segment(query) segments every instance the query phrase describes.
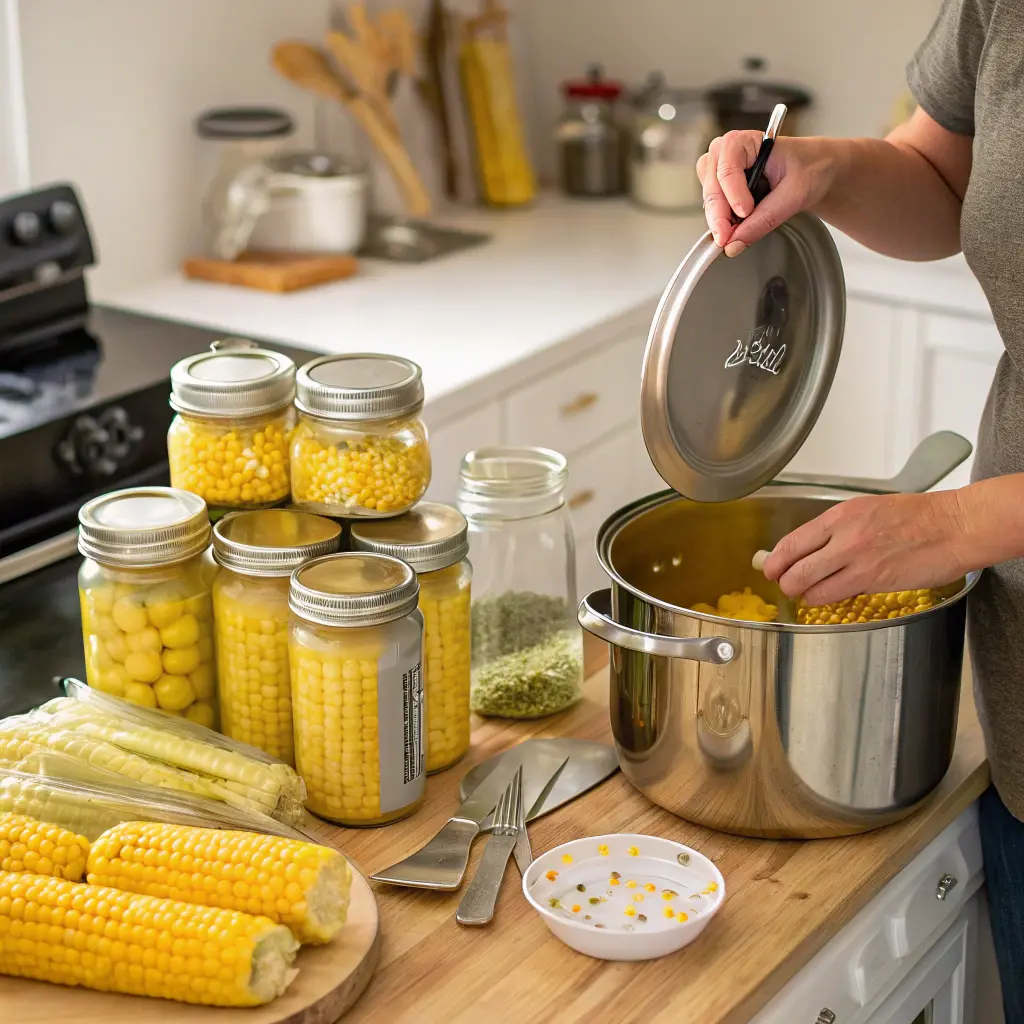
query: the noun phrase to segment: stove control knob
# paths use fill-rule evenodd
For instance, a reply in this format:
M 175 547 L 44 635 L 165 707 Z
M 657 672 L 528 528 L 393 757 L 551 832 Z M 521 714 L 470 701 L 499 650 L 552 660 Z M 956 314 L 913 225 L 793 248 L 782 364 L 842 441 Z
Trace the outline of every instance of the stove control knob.
M 80 219 L 78 210 L 74 204 L 65 200 L 57 200 L 50 206 L 47 216 L 49 224 L 53 231 L 62 235 L 70 233 L 78 224 Z
M 41 232 L 41 222 L 37 214 L 29 211 L 23 211 L 15 215 L 11 225 L 11 235 L 14 242 L 20 245 L 29 245 L 38 240 Z
M 56 458 L 76 475 L 87 474 L 94 477 L 111 477 L 124 466 L 144 437 L 144 430 L 131 422 L 125 410 L 119 407 L 112 407 L 105 410 L 97 417 L 86 415 L 78 417 L 67 434 L 55 449 Z

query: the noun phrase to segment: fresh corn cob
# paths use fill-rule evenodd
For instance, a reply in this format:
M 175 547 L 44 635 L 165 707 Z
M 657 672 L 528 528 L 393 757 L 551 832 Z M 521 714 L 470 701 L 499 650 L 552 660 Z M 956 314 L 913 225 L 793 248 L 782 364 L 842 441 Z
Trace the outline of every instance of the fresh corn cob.
M 67 755 L 149 785 L 220 800 L 246 811 L 261 812 L 266 805 L 238 794 L 212 780 L 206 779 L 166 764 L 159 764 L 125 750 L 99 737 L 89 735 L 90 730 L 83 725 L 76 725 L 74 730 L 62 727 L 62 723 L 53 716 L 51 721 L 44 716 L 34 717 L 30 715 L 7 719 L 0 726 L 0 763 L 13 764 L 35 751 L 47 749 Z
M 75 882 L 81 881 L 85 872 L 89 848 L 88 839 L 56 825 L 48 824 L 27 816 L 10 813 L 0 813 L 0 872 L 25 872 L 56 877 Z
M 265 1004 L 284 992 L 297 973 L 292 967 L 298 944 L 288 929 L 265 918 L 155 898 L 33 874 L 0 872 L 0 974 L 72 986 L 216 1006 L 251 1006 Z
M 346 859 L 337 851 L 310 843 L 233 831 L 223 831 L 135 821 L 108 830 L 93 844 L 88 863 L 88 882 L 131 892 L 261 915 L 288 926 L 302 943 L 324 943 L 330 941 L 346 921 L 352 872 Z

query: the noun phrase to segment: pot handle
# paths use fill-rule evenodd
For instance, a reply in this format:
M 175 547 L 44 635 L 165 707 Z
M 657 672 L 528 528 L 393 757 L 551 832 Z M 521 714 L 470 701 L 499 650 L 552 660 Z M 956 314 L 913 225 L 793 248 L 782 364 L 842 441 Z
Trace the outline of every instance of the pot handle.
M 808 473 L 782 473 L 775 479 L 778 483 L 807 485 L 857 491 L 872 494 L 909 493 L 923 493 L 938 483 L 971 455 L 972 445 L 968 440 L 952 431 L 938 431 L 924 438 L 911 453 L 902 469 L 890 480 L 845 477 Z
M 611 617 L 611 590 L 606 588 L 592 593 L 583 599 L 578 609 L 578 620 L 585 630 L 613 645 L 637 653 L 703 662 L 719 665 L 732 661 L 740 652 L 736 641 L 721 636 L 693 638 L 656 635 L 643 632 L 617 623 Z

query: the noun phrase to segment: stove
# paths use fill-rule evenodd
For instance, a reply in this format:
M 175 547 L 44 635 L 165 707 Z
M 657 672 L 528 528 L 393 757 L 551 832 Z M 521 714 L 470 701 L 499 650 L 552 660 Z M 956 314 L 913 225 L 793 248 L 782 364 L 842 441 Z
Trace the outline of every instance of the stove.
M 96 261 L 83 206 L 71 185 L 57 185 L 0 201 L 0 717 L 25 710 L 56 694 L 56 677 L 85 676 L 76 575 L 81 560 L 76 550 L 78 508 L 91 497 L 124 487 L 169 483 L 165 436 L 173 415 L 168 403 L 170 367 L 182 358 L 205 349 L 223 335 L 186 323 L 142 316 L 89 302 L 85 270 Z M 299 366 L 317 354 L 263 339 L 253 339 L 289 355 Z

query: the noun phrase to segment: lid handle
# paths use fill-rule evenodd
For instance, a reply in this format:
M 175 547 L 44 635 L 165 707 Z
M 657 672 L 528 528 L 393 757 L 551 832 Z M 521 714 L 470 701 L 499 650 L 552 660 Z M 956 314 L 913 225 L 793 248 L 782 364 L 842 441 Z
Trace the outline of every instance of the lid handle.
M 770 190 L 770 186 L 763 179 L 763 171 L 770 156 L 778 133 L 789 109 L 784 104 L 780 103 L 775 106 L 764 134 L 762 142 L 754 162 L 746 173 L 746 180 L 748 188 L 753 196 L 755 205 L 765 198 Z

